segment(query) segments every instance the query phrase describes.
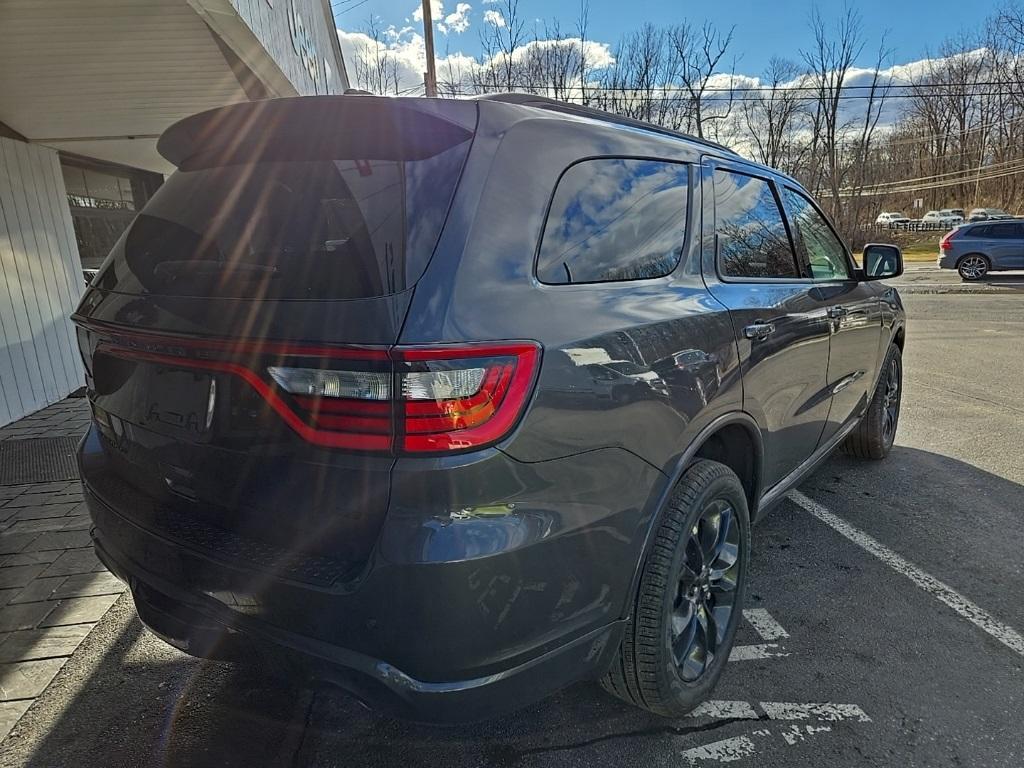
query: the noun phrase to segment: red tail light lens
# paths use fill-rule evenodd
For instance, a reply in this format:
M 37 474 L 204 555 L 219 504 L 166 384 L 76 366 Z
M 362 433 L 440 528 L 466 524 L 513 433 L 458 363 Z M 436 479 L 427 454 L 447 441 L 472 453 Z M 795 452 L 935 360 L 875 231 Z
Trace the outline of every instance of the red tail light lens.
M 397 376 L 401 384 L 401 395 L 398 401 L 397 446 L 401 452 L 411 453 L 464 450 L 492 444 L 508 434 L 519 418 L 530 394 L 539 356 L 539 348 L 533 344 L 510 344 L 441 348 L 399 348 L 395 350 Z
M 412 454 L 468 450 L 494 444 L 508 435 L 522 414 L 530 395 L 540 359 L 540 346 L 531 342 L 395 347 L 389 350 L 297 345 L 285 343 L 187 339 L 90 327 L 102 337 L 96 349 L 113 355 L 178 368 L 191 368 L 232 375 L 244 380 L 303 440 L 325 447 L 372 452 Z
M 956 231 L 957 230 L 952 230 L 945 235 L 944 235 L 940 241 L 939 246 L 940 250 L 949 250 L 952 248 L 951 241 Z
M 278 387 L 288 394 L 295 407 L 315 431 L 311 441 L 335 446 L 379 451 L 382 436 L 394 437 L 394 449 L 401 453 L 444 452 L 472 449 L 495 443 L 509 433 L 521 414 L 532 386 L 539 350 L 533 343 L 449 347 L 396 347 L 389 353 L 393 364 L 390 370 L 343 370 L 346 360 L 333 358 L 325 362 L 326 368 L 271 366 L 266 370 Z

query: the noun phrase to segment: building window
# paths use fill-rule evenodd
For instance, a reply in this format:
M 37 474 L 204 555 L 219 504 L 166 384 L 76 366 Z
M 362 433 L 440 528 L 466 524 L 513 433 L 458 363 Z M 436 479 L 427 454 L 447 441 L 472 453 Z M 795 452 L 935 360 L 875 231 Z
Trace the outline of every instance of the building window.
M 84 269 L 97 269 L 138 211 L 161 184 L 162 178 L 159 174 L 83 159 L 61 156 L 61 167 L 81 261 Z

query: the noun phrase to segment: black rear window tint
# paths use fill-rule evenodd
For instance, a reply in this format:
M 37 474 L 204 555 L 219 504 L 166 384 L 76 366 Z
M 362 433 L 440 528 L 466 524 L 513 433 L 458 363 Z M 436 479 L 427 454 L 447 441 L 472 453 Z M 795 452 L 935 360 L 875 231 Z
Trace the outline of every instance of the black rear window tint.
M 398 146 L 366 156 L 346 157 L 344 140 L 331 147 L 328 158 L 322 145 L 307 158 L 292 140 L 287 153 L 268 153 L 252 162 L 237 162 L 237 154 L 222 165 L 216 159 L 187 162 L 165 182 L 114 248 L 97 281 L 97 286 L 123 293 L 177 296 L 325 300 L 368 298 L 392 294 L 412 286 L 423 271 L 437 241 L 471 142 L 464 131 L 454 146 L 432 147 L 426 157 L 420 146 L 409 160 Z

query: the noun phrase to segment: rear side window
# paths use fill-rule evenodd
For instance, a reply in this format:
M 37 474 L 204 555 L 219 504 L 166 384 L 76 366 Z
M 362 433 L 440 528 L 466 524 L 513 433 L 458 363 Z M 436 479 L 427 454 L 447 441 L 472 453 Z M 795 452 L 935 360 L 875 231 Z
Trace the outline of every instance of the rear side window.
M 991 236 L 991 226 L 975 226 L 968 229 L 964 232 L 964 236 L 974 238 L 987 238 Z
M 580 162 L 570 167 L 559 180 L 544 229 L 537 266 L 538 280 L 551 284 L 590 283 L 661 277 L 673 271 L 681 258 L 689 198 L 689 165 L 661 161 L 618 158 L 601 158 Z
M 719 268 L 723 276 L 745 278 L 798 278 L 795 257 L 779 204 L 770 184 L 766 180 L 716 168 L 714 174 L 716 229 L 718 248 Z
M 1015 223 L 1000 223 L 991 225 L 989 237 L 1000 239 L 1019 239 L 1024 237 L 1024 227 Z

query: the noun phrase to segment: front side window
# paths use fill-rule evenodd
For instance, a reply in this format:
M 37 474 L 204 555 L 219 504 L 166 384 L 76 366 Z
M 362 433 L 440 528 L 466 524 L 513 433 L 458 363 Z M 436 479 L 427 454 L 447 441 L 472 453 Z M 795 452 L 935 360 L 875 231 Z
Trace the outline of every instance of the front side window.
M 618 158 L 601 158 L 581 162 L 569 167 L 558 183 L 544 229 L 537 266 L 538 280 L 550 284 L 586 283 L 631 280 L 665 276 L 674 270 L 680 259 L 683 246 L 688 203 L 689 166 L 671 162 Z
M 824 217 L 803 194 L 789 188 L 785 188 L 783 194 L 790 216 L 791 223 L 795 224 L 795 234 L 801 244 L 809 263 L 812 277 L 816 280 L 844 280 L 850 278 L 849 264 L 844 246 L 835 234 Z
M 716 225 L 720 271 L 726 277 L 767 278 L 797 278 L 798 274 L 794 254 L 779 205 L 771 186 L 766 180 L 719 169 L 714 174 Z

